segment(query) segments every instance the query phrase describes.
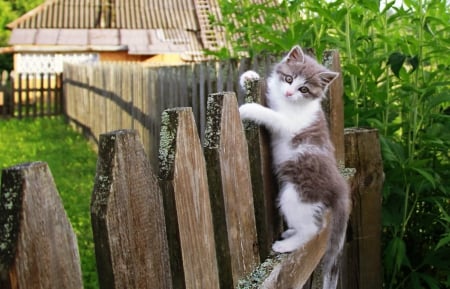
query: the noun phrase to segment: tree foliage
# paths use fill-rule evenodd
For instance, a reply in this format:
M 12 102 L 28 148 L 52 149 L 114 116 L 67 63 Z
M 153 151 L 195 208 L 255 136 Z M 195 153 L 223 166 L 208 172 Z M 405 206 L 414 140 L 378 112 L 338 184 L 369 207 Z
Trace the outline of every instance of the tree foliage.
M 450 253 L 450 105 L 450 81 L 448 77 L 450 69 L 450 7 L 446 0 L 404 0 L 401 4 L 388 0 L 297 0 L 269 1 L 256 5 L 250 0 L 220 0 L 223 17 L 220 21 L 216 19 L 216 25 L 224 27 L 232 47 L 214 53 L 220 58 L 235 57 L 243 54 L 252 55 L 268 52 L 279 53 L 287 51 L 295 44 L 314 48 L 319 56 L 326 49 L 332 48 L 340 51 L 344 74 L 346 126 L 369 126 L 377 128 L 380 133 L 386 179 L 383 194 L 383 234 L 384 288 L 450 288 L 450 261 L 447 257 Z
M 10 33 L 6 26 L 9 23 L 13 21 L 33 8 L 44 2 L 46 0 L 0 0 L 0 47 L 4 47 L 8 45 Z M 12 56 L 10 55 L 0 54 L 0 71 L 5 69 L 10 71 L 12 68 Z

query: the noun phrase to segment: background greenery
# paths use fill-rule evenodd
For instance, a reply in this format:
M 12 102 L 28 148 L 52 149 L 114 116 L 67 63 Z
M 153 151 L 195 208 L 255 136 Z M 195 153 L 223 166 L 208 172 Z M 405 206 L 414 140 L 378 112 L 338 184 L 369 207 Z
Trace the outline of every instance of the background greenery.
M 0 168 L 4 168 L 24 162 L 37 161 L 44 161 L 48 163 L 72 226 L 77 236 L 83 275 L 84 289 L 97 289 L 98 285 L 92 232 L 89 213 L 91 194 L 93 187 L 96 162 L 96 154 L 81 135 L 72 130 L 61 117 L 56 118 L 30 119 L 19 120 L 15 119 L 7 120 L 0 120 Z M 7 46 L 10 31 L 6 29 L 6 25 L 45 1 L 46 0 L 0 0 L 0 46 Z M 0 54 L 0 70 L 12 70 L 12 54 Z
M 251 0 L 219 0 L 224 15 L 222 20 L 213 19 L 228 32 L 226 37 L 232 44 L 231 49 L 212 53 L 221 58 L 225 58 L 266 53 L 279 53 L 288 51 L 295 44 L 314 48 L 319 56 L 326 49 L 339 49 L 344 73 L 346 126 L 371 126 L 379 129 L 386 177 L 383 194 L 383 236 L 384 288 L 450 288 L 450 164 L 450 78 L 450 4 L 445 0 L 404 0 L 401 6 L 392 1 L 362 0 L 285 0 L 275 6 L 271 0 L 259 5 L 251 4 Z
M 90 221 L 90 201 L 93 188 L 96 165 L 96 154 L 83 136 L 71 129 L 61 116 L 56 118 L 20 119 L 0 120 L 0 169 L 26 162 L 39 161 L 47 162 L 53 176 L 64 206 L 73 228 L 77 236 L 83 274 L 84 288 L 89 289 L 94 289 L 98 288 L 92 231 Z

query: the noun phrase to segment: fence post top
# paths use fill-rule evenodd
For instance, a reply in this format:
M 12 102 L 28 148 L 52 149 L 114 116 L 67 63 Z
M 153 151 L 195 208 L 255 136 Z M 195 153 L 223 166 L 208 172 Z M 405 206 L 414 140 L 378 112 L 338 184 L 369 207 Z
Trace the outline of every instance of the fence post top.
M 115 136 L 131 134 L 132 135 L 136 135 L 137 133 L 137 131 L 133 129 L 121 129 L 113 131 L 112 131 L 100 134 L 102 135 L 100 136 Z
M 2 170 L 2 180 L 0 198 L 0 270 L 2 274 L 2 285 L 5 277 L 7 285 L 12 280 L 17 280 L 17 287 L 24 288 L 31 284 L 35 285 L 38 279 L 40 284 L 35 288 L 46 288 L 57 283 L 59 288 L 82 288 L 81 268 L 80 268 L 78 248 L 76 241 L 76 237 L 68 220 L 48 165 L 44 162 L 31 162 L 21 164 Z M 41 269 L 38 277 L 33 274 L 35 267 L 42 263 L 42 259 L 48 261 Z M 61 269 L 61 274 L 52 274 L 51 269 L 57 267 Z M 59 256 L 56 261 L 52 256 Z M 35 248 L 40 248 L 36 252 Z
M 11 170 L 15 171 L 32 169 L 35 168 L 48 167 L 48 165 L 46 162 L 40 161 L 37 161 L 33 162 L 26 162 L 15 165 L 4 169 L 5 171 L 9 171 Z

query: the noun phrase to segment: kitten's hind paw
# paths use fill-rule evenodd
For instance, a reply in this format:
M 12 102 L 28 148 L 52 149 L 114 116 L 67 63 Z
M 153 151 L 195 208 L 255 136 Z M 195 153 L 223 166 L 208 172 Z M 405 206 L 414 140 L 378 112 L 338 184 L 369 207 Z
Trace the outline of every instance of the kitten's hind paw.
M 289 229 L 288 229 L 281 234 L 281 237 L 284 239 L 286 239 L 296 234 L 296 230 L 291 228 Z
M 249 81 L 257 80 L 261 78 L 260 77 L 258 73 L 254 71 L 250 70 L 249 70 L 245 72 L 240 76 L 240 86 L 244 89 L 246 89 L 246 83 Z
M 299 248 L 302 244 L 301 240 L 297 238 L 291 236 L 291 237 L 280 241 L 276 241 L 272 246 L 272 250 L 279 253 L 285 253 L 292 252 Z

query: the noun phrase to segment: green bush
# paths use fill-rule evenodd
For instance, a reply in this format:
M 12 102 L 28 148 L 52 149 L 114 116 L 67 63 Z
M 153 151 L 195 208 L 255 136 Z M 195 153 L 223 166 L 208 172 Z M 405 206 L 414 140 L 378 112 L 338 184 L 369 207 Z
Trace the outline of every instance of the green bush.
M 287 51 L 295 44 L 314 48 L 319 56 L 326 49 L 339 49 L 344 73 L 346 126 L 370 126 L 379 129 L 386 177 L 383 193 L 383 236 L 384 288 L 450 288 L 450 218 L 450 81 L 448 76 L 450 71 L 450 7 L 445 0 L 404 0 L 401 6 L 392 1 L 354 0 L 307 0 L 273 1 L 257 5 L 248 0 L 219 0 L 224 16 L 221 21 L 213 20 L 227 31 L 227 39 L 233 43 L 231 48 L 211 53 L 221 58 L 235 57 L 246 54 L 251 56 L 262 53 L 278 53 Z
M 62 201 L 73 228 L 77 236 L 83 274 L 84 288 L 89 289 L 98 288 L 93 239 L 90 218 L 90 205 L 91 193 L 93 188 L 97 156 L 84 137 L 70 128 L 61 117 L 53 118 L 23 119 L 0 120 L 0 133 L 1 137 L 0 148 L 0 165 L 2 169 L 25 162 L 40 161 L 47 162 L 49 166 Z

